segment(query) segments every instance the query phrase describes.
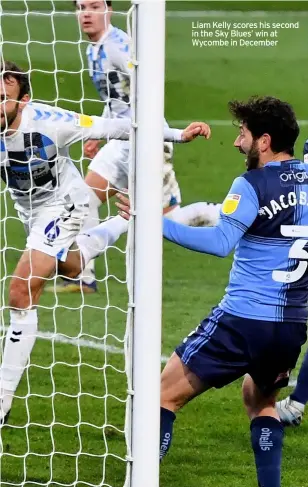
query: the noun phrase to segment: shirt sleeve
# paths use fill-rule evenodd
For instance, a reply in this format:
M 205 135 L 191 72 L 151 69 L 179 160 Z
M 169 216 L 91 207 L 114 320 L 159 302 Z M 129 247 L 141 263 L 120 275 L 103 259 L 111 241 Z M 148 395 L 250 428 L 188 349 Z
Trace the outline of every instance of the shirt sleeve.
M 76 112 L 67 112 L 71 120 L 61 124 L 61 130 L 58 129 L 57 136 L 57 143 L 59 147 L 69 146 L 72 144 L 81 140 L 96 139 L 115 139 L 128 140 L 130 135 L 131 125 L 131 121 L 129 118 L 117 119 L 111 119 L 75 113 Z
M 166 239 L 191 250 L 209 254 L 221 257 L 225 257 L 231 252 L 258 215 L 259 205 L 258 198 L 253 188 L 243 176 L 235 179 L 230 190 L 223 203 L 221 208 L 219 221 L 216 227 L 191 227 L 174 222 L 165 217 L 163 220 L 163 234 Z

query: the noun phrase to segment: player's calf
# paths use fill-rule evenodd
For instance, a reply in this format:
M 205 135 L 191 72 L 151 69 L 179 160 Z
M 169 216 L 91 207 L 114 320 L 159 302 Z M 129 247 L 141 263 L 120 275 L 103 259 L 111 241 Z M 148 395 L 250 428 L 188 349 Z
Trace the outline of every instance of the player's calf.
M 173 428 L 173 424 L 176 418 L 175 413 L 193 398 L 206 390 L 205 386 L 197 376 L 189 370 L 187 366 L 182 361 L 175 352 L 171 357 L 162 373 L 161 380 L 161 420 L 160 443 L 160 461 L 166 455 L 171 445 Z

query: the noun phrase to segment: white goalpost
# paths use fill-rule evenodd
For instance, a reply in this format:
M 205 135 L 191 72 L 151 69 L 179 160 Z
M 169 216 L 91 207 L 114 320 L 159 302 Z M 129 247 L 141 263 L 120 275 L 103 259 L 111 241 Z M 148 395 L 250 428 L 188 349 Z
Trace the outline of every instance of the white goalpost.
M 114 23 L 129 33 L 132 65 L 130 100 L 132 118 L 129 165 L 129 191 L 132 213 L 127 236 L 97 259 L 99 291 L 96 295 L 75 294 L 51 295 L 44 292 L 38 306 L 38 338 L 21 382 L 16 392 L 9 421 L 0 428 L 0 483 L 2 487 L 32 486 L 65 487 L 72 486 L 105 487 L 159 487 L 160 391 L 162 284 L 162 206 L 165 35 L 165 0 L 134 0 L 126 12 L 117 10 L 117 1 L 113 1 Z M 89 114 L 100 103 L 97 116 L 104 108 L 91 84 L 84 53 L 87 43 L 77 25 L 74 9 L 64 8 L 59 0 L 51 0 L 49 8 L 44 10 L 44 3 L 25 0 L 14 9 L 11 1 L 0 5 L 0 61 L 13 61 L 30 73 L 33 100 Z M 8 289 L 14 269 L 25 247 L 26 235 L 14 209 L 5 181 L 0 184 L 0 314 L 1 318 L 0 359 L 3 353 L 6 331 L 9 324 Z M 71 156 L 84 178 L 86 172 L 82 144 L 71 149 Z M 102 209 L 101 218 L 107 219 L 116 214 L 116 209 L 109 199 Z M 46 285 L 55 284 L 56 276 L 51 276 Z
M 144 1 L 137 3 L 134 26 L 137 64 L 134 87 L 135 93 L 134 108 L 134 118 L 136 122 L 135 136 L 133 138 L 135 157 L 135 183 L 134 206 L 135 212 L 134 233 L 135 237 L 133 282 L 134 298 L 133 353 L 133 384 L 134 394 L 132 404 L 133 408 L 132 419 L 132 470 L 131 483 L 132 487 L 159 487 L 159 459 L 157 453 L 159 449 L 160 415 L 159 401 L 160 397 L 161 308 L 162 296 L 162 221 L 161 214 L 163 167 L 163 137 L 164 95 L 165 23 L 165 1 Z M 158 33 L 154 41 L 152 32 Z M 149 187 L 143 183 L 149 180 Z

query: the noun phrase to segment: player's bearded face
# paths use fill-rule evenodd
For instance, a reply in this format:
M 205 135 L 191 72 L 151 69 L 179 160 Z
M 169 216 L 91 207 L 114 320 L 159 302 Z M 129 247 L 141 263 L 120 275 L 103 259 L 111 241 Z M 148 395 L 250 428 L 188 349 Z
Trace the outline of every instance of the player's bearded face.
M 260 154 L 257 143 L 257 140 L 253 140 L 252 143 L 251 147 L 247 154 L 246 164 L 247 168 L 248 171 L 259 167 L 260 159 Z
M 246 161 L 246 166 L 248 171 L 254 169 L 258 168 L 260 163 L 260 154 L 257 140 L 253 139 L 252 135 L 245 125 L 240 125 L 240 133 L 234 142 L 234 146 L 238 149 L 241 154 L 245 154 L 247 156 Z

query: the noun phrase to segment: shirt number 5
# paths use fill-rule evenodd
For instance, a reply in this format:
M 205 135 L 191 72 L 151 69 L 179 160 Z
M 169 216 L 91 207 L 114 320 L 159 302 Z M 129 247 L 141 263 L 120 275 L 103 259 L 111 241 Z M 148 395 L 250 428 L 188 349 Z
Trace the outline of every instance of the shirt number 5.
M 288 237 L 298 237 L 301 239 L 296 240 L 290 248 L 288 258 L 293 259 L 300 260 L 297 268 L 292 271 L 285 271 L 275 270 L 272 272 L 272 276 L 273 280 L 278 282 L 285 283 L 293 283 L 301 279 L 304 275 L 307 269 L 308 265 L 308 252 L 304 248 L 308 243 L 308 226 L 290 225 L 281 225 L 281 235 Z M 302 239 L 301 237 L 306 237 L 306 239 Z

